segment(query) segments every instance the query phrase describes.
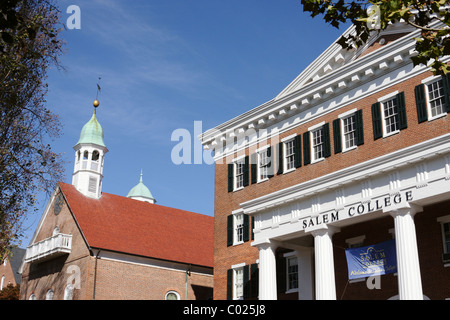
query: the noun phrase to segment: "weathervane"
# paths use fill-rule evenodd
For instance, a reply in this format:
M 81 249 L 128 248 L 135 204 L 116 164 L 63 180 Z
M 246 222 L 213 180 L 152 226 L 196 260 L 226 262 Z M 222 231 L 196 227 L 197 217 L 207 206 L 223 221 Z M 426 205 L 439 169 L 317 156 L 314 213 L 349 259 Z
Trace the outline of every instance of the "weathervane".
M 101 90 L 101 88 L 99 84 L 99 83 L 101 79 L 101 77 L 98 78 L 99 80 L 97 84 L 97 89 L 96 98 L 93 103 L 93 104 L 95 108 L 94 110 L 96 110 L 96 109 L 99 105 L 100 104 L 98 98 L 98 94 Z

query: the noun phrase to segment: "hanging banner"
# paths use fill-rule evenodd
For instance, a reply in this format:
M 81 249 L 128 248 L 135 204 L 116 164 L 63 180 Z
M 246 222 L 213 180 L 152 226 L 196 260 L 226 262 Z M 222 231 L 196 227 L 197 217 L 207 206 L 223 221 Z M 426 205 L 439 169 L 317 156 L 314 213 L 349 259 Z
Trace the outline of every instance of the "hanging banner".
M 370 246 L 346 249 L 345 252 L 347 260 L 349 280 L 393 273 L 397 272 L 397 264 L 395 240 L 391 240 Z

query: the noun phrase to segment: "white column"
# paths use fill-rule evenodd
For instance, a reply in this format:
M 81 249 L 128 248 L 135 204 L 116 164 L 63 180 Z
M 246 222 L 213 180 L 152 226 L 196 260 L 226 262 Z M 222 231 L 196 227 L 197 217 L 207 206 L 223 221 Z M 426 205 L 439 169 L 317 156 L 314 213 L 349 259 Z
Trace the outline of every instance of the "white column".
M 313 300 L 314 296 L 313 266 L 313 253 L 312 247 L 303 247 L 295 250 L 298 261 L 298 300 Z
M 276 246 L 271 243 L 266 243 L 258 245 L 259 253 L 259 300 L 277 300 L 276 268 L 276 258 L 275 254 Z
M 335 278 L 334 263 L 332 239 L 332 235 L 339 230 L 330 226 L 312 231 L 312 235 L 314 236 L 315 260 L 315 278 L 316 300 L 336 300 L 336 289 Z
M 390 212 L 390 214 L 394 217 L 396 246 L 399 295 L 400 300 L 423 300 L 423 295 L 417 245 L 414 217 L 415 213 L 422 211 L 422 208 L 410 204 L 410 207 L 398 209 Z

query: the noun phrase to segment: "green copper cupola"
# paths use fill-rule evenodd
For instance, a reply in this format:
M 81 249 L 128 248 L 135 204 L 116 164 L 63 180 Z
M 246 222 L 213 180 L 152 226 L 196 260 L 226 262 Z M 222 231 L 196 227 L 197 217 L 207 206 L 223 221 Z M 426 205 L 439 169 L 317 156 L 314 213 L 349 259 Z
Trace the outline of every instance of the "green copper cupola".
M 129 198 L 137 200 L 144 201 L 152 203 L 155 203 L 156 201 L 155 199 L 148 188 L 147 188 L 143 182 L 142 176 L 143 176 L 142 170 L 141 169 L 140 179 L 139 183 L 130 190 L 127 196 Z
M 105 146 L 103 129 L 97 119 L 96 110 L 99 105 L 98 100 L 94 100 L 94 112 L 90 120 L 82 128 L 79 139 L 76 145 L 73 147 L 75 151 L 75 159 L 74 172 L 72 178 L 72 183 L 76 189 L 86 196 L 97 199 L 101 197 L 101 191 L 103 175 L 104 159 L 105 155 L 108 151 L 107 147 Z
M 96 109 L 94 109 L 94 112 L 91 118 L 83 127 L 81 131 L 79 140 L 78 140 L 77 144 L 84 143 L 90 143 L 98 145 L 104 147 L 106 147 L 104 141 L 104 133 L 102 128 L 96 117 Z

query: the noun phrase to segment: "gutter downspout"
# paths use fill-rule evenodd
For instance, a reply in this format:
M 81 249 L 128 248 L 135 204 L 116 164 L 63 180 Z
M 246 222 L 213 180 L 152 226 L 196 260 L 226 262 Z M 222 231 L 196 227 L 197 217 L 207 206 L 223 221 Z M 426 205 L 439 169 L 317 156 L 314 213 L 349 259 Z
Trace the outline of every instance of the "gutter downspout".
M 185 300 L 188 300 L 188 275 L 190 276 L 191 265 L 190 263 L 187 269 L 186 268 L 185 281 Z
M 97 270 L 97 262 L 99 258 L 99 256 L 101 249 L 98 249 L 98 251 L 96 255 L 95 254 L 95 259 L 94 276 L 93 293 L 93 300 L 95 300 L 96 290 L 96 286 Z

